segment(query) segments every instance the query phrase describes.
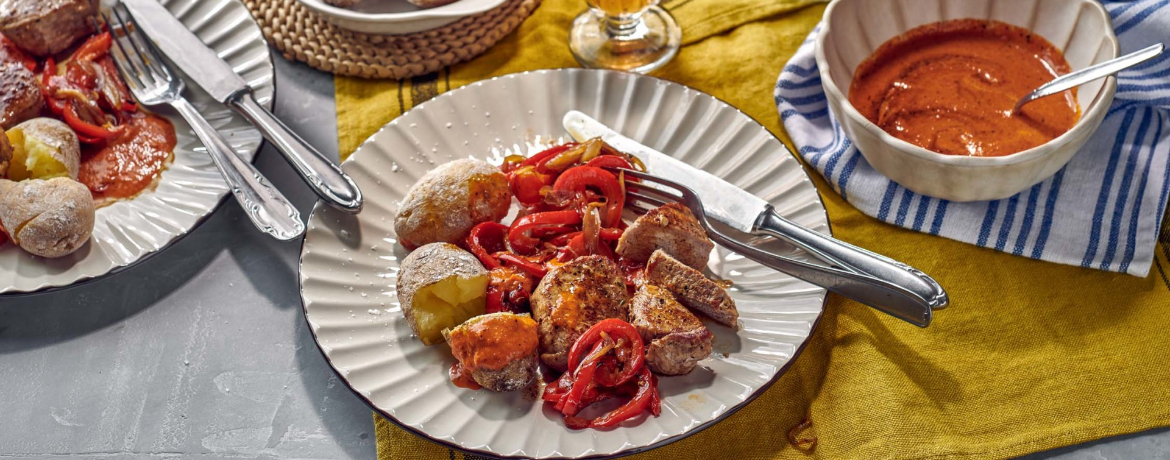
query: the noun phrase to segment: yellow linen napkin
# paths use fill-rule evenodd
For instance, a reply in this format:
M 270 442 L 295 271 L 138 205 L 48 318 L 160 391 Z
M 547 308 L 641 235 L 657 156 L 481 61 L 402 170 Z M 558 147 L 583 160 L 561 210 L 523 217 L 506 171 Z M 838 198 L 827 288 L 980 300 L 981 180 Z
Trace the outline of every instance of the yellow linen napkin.
M 1170 424 L 1170 286 L 1170 233 L 1163 231 L 1151 275 L 1146 279 L 1035 261 L 887 225 L 858 212 L 813 173 L 814 184 L 821 190 L 836 237 L 892 256 L 933 274 L 950 292 L 953 306 L 938 313 L 932 327 L 921 330 L 833 294 L 808 347 L 784 376 L 752 404 L 713 427 L 665 447 L 632 457 L 636 459 L 926 458 L 999 459 Z M 683 27 L 686 45 L 676 60 L 654 75 L 707 91 L 744 111 L 786 141 L 771 95 L 779 71 L 819 19 L 824 7 L 799 0 L 676 0 L 667 4 Z M 585 7 L 580 0 L 546 0 L 533 17 L 484 56 L 436 75 L 403 82 L 338 78 L 336 87 L 341 152 L 349 153 L 386 121 L 437 93 L 492 76 L 533 69 L 576 66 L 565 44 L 569 23 Z M 379 459 L 473 458 L 412 435 L 375 415 Z M 807 418 L 812 425 L 796 434 L 817 439 L 815 450 L 794 448 L 787 439 L 790 430 Z

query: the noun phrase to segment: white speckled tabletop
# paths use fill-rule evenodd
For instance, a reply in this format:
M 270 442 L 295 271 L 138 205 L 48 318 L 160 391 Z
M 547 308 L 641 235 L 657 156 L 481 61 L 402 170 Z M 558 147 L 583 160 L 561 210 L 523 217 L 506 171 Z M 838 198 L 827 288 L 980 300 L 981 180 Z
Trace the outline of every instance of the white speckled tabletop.
M 297 285 L 299 241 L 278 242 L 255 231 L 238 206 L 228 201 L 194 232 L 163 253 L 115 276 L 60 292 L 0 300 L 0 458 L 155 458 L 375 458 L 371 411 L 334 376 L 316 348 L 303 320 Z M 336 158 L 337 144 L 332 77 L 277 57 L 276 114 L 317 148 Z M 1163 429 L 1035 454 L 1026 459 L 1170 459 L 1170 430 Z M 315 199 L 276 152 L 266 145 L 257 159 L 258 168 L 297 205 L 306 219 Z

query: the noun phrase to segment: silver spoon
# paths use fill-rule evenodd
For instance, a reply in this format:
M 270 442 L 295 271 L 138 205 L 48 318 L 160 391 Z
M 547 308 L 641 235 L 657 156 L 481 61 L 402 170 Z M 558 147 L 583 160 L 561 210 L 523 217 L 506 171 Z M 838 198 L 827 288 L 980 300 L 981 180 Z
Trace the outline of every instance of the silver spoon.
M 1019 100 L 1012 109 L 1012 114 L 1018 113 L 1023 106 L 1035 100 L 1062 92 L 1091 81 L 1111 75 L 1161 55 L 1165 46 L 1160 43 L 1135 52 L 1082 69 L 1059 77 L 1039 87 Z

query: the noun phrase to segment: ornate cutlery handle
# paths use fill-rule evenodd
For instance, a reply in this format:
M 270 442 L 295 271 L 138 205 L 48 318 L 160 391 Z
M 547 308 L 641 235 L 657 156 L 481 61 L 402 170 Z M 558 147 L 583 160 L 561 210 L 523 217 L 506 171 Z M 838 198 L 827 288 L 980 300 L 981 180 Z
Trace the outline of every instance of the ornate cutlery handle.
M 242 91 L 229 100 L 230 105 L 234 107 L 252 123 L 274 145 L 314 191 L 331 206 L 340 210 L 355 214 L 361 211 L 363 201 L 362 194 L 354 182 L 338 167 L 298 136 L 271 113 L 256 102 L 250 91 Z
M 263 176 L 252 164 L 241 159 L 220 135 L 186 99 L 181 98 L 171 103 L 190 124 L 198 137 L 205 145 L 214 163 L 220 171 L 232 192 L 251 220 L 259 229 L 280 240 L 288 240 L 300 236 L 305 230 L 298 211 L 279 191 L 269 185 Z

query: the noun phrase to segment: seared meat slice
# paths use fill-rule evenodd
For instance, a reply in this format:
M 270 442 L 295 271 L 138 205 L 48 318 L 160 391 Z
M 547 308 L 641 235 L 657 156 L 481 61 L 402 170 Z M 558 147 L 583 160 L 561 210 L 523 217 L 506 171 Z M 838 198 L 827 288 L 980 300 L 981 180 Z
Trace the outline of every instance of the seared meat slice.
M 36 76 L 17 61 L 0 62 L 0 128 L 7 130 L 22 122 L 37 117 L 43 109 L 44 101 L 35 80 Z
M 738 314 L 733 300 L 726 290 L 694 269 L 673 258 L 660 249 L 653 253 L 647 264 L 645 276 L 647 283 L 664 288 L 672 293 L 678 301 L 690 309 L 699 311 L 717 322 L 732 327 L 737 326 Z
M 709 356 L 712 351 L 713 335 L 696 316 L 676 301 L 674 297 L 666 290 L 652 285 L 645 285 L 635 293 L 630 302 L 630 322 L 639 332 L 646 344 L 646 364 L 652 372 L 668 375 L 681 375 L 691 372 L 699 361 Z
M 714 243 L 710 241 L 700 223 L 688 208 L 678 203 L 670 203 L 653 210 L 639 217 L 635 221 L 623 234 L 619 240 L 616 252 L 623 257 L 637 261 L 647 261 L 655 250 L 660 249 L 690 267 L 700 270 L 707 265 L 710 254 L 714 247 Z
M 24 51 L 37 56 L 46 56 L 61 52 L 80 39 L 95 32 L 94 26 L 98 5 L 98 0 L 0 0 L 0 31 Z
M 541 359 L 552 368 L 562 372 L 567 369 L 569 350 L 582 333 L 599 321 L 610 318 L 627 319 L 627 305 L 628 294 L 619 268 L 610 260 L 601 256 L 578 257 L 567 264 L 553 269 L 542 279 L 530 299 L 533 315 L 539 326 Z

